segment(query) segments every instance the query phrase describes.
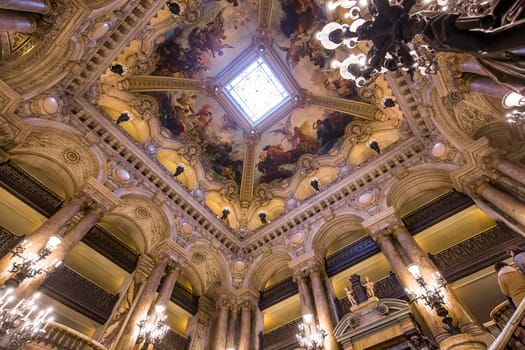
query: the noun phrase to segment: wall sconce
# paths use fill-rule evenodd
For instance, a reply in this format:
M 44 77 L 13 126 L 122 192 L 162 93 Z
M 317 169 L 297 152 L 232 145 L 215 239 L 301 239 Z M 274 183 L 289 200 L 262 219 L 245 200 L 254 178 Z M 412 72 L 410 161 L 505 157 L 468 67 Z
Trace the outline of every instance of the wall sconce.
M 377 154 L 380 154 L 381 150 L 379 145 L 377 141 L 375 140 L 371 140 L 368 145 L 370 149 L 374 150 Z
M 164 337 L 167 332 L 169 328 L 165 323 L 167 316 L 165 315 L 165 311 L 166 307 L 162 305 L 155 305 L 155 314 L 153 319 L 150 323 L 147 315 L 138 322 L 139 334 L 136 341 L 136 345 L 144 342 L 142 349 L 147 349 L 150 344 L 156 344 Z
M 508 123 L 515 124 L 519 126 L 525 125 L 525 112 L 517 111 L 519 110 L 514 110 L 506 115 L 506 119 Z
M 181 9 L 179 4 L 175 2 L 169 1 L 168 2 L 167 0 L 166 5 L 171 13 L 172 15 L 176 16 L 180 14 Z
M 522 95 L 513 91 L 508 93 L 502 98 L 502 106 L 506 109 L 508 109 L 516 107 L 524 107 L 525 105 L 525 97 Z
M 130 121 L 132 118 L 132 114 L 129 112 L 124 112 L 122 113 L 121 113 L 115 122 L 118 125 L 124 122 Z
M 318 179 L 316 178 L 311 178 L 310 180 L 310 184 L 315 191 L 318 192 L 320 191 Z
M 396 102 L 392 97 L 384 97 L 382 100 L 383 106 L 386 108 L 390 108 L 395 107 L 397 103 Z
M 324 339 L 327 335 L 326 331 L 321 328 L 320 325 L 317 325 L 316 329 L 312 329 L 312 320 L 313 316 L 310 314 L 304 314 L 303 317 L 303 321 L 298 327 L 299 331 L 296 335 L 298 341 L 300 346 L 308 350 L 319 350 L 323 349 Z
M 127 68 L 125 65 L 118 63 L 114 65 L 110 65 L 110 71 L 121 76 L 125 73 L 127 72 Z
M 260 213 L 258 214 L 262 225 L 264 225 L 268 223 L 267 218 L 267 213 L 263 211 L 260 211 L 262 212 L 258 212 Z
M 15 275 L 5 282 L 6 287 L 17 288 L 21 282 L 27 279 L 35 277 L 43 273 L 49 274 L 61 264 L 61 261 L 55 260 L 48 266 L 46 259 L 62 242 L 62 238 L 57 235 L 52 235 L 49 239 L 45 247 L 39 250 L 37 254 L 33 254 L 26 258 L 22 256 L 22 255 L 26 248 L 30 246 L 30 243 L 23 243 L 16 247 L 14 251 L 9 251 L 13 254 L 11 258 L 18 258 L 21 262 L 14 262 L 8 271 L 9 272 Z
M 229 214 L 230 214 L 230 212 L 229 208 L 226 207 L 222 209 L 222 216 L 220 218 L 221 220 L 225 220 L 227 219 Z
M 419 286 L 416 290 L 412 290 L 406 289 L 407 294 L 410 298 L 410 302 L 415 302 L 419 300 L 423 300 L 426 306 L 427 306 L 431 309 L 435 309 L 437 315 L 442 318 L 442 322 L 447 326 L 445 328 L 449 334 L 453 335 L 461 333 L 461 332 L 457 325 L 454 325 L 453 319 L 448 315 L 448 311 L 444 308 L 445 302 L 442 292 L 442 288 L 446 287 L 447 281 L 438 273 L 434 273 L 435 282 L 431 285 L 426 282 L 421 276 L 419 268 L 417 264 L 410 264 L 407 268 L 417 282 Z
M 185 169 L 185 166 L 182 164 L 178 164 L 173 175 L 175 177 L 177 177 L 183 173 Z

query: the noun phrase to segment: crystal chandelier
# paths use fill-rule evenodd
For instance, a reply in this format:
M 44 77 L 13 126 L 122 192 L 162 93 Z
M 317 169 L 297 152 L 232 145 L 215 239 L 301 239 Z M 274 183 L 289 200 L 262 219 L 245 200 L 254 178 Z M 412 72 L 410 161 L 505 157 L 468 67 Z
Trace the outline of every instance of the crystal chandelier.
M 420 274 L 419 266 L 415 264 L 411 264 L 407 268 L 419 285 L 417 289 L 406 289 L 406 292 L 412 302 L 423 300 L 426 306 L 436 311 L 436 314 L 442 318 L 442 322 L 446 325 L 446 330 L 452 335 L 461 333 L 458 326 L 454 324 L 453 319 L 449 316 L 447 311 L 444 306 L 446 304 L 444 295 L 442 294 L 442 290 L 447 284 L 446 280 L 438 273 L 434 273 L 433 277 L 434 281 L 431 283 L 427 283 Z
M 304 314 L 303 317 L 303 323 L 299 324 L 298 329 L 299 331 L 296 335 L 298 341 L 300 346 L 308 350 L 319 350 L 323 349 L 324 338 L 327 336 L 326 331 L 322 329 L 318 324 L 316 328 L 312 327 L 312 314 Z
M 15 299 L 12 288 L 7 288 L 4 293 L 0 298 L 0 347 L 7 344 L 7 349 L 12 350 L 20 349 L 27 343 L 44 333 L 47 326 L 53 319 L 50 315 L 52 308 L 48 308 L 40 311 L 35 302 L 41 294 L 35 293 L 30 300 L 23 299 L 13 306 L 11 305 Z
M 491 1 L 463 0 L 332 0 L 327 4 L 328 10 L 334 11 L 341 6 L 344 14 L 335 16 L 338 20 L 327 24 L 316 35 L 325 49 L 334 50 L 341 47 L 340 53 L 347 57 L 341 61 L 336 59 L 331 63 L 333 69 L 339 69 L 342 78 L 354 80 L 357 86 L 367 86 L 383 73 L 400 69 L 407 72 L 412 78 L 416 71 L 423 75 L 436 73 L 439 68 L 435 57 L 436 50 L 445 51 L 468 52 L 471 46 L 459 44 L 450 38 L 443 38 L 436 28 L 447 25 L 454 27 L 455 35 L 476 35 L 473 30 L 491 28 L 496 20 L 491 15 L 486 15 L 491 8 Z
M 152 319 L 147 316 L 141 319 L 138 324 L 139 330 L 139 334 L 136 342 L 137 344 L 144 343 L 143 349 L 147 349 L 150 344 L 155 344 L 159 342 L 165 335 L 169 328 L 165 323 L 167 317 L 165 313 L 166 306 L 161 305 L 155 305 L 155 313 Z
M 15 275 L 5 282 L 6 287 L 17 288 L 22 281 L 29 278 L 33 278 L 43 273 L 50 273 L 60 265 L 62 261 L 55 260 L 48 265 L 46 259 L 62 242 L 62 237 L 53 234 L 49 239 L 45 247 L 39 250 L 36 254 L 32 254 L 27 257 L 23 256 L 24 251 L 32 244 L 25 241 L 11 251 L 12 255 L 11 259 L 18 258 L 12 264 L 8 272 L 13 273 Z

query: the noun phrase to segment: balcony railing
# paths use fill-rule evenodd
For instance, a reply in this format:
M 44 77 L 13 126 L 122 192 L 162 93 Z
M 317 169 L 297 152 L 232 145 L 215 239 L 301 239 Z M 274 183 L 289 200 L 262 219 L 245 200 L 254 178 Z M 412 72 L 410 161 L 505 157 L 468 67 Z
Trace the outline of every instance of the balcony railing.
M 488 350 L 495 350 L 518 349 L 525 349 L 525 298 L 517 308 L 505 325 L 505 326 L 494 342 L 489 348 Z M 508 313 L 504 309 L 502 313 Z
M 185 310 L 194 315 L 197 313 L 198 307 L 198 301 L 199 297 L 193 294 L 192 291 L 187 288 L 180 283 L 176 282 L 170 300 Z
M 462 193 L 451 191 L 444 194 L 438 198 L 410 213 L 402 217 L 402 219 L 406 227 L 411 234 L 415 234 L 465 209 L 474 204 L 471 198 Z
M 260 309 L 263 310 L 293 295 L 297 294 L 298 290 L 297 284 L 294 282 L 292 277 L 289 277 L 265 289 L 260 293 L 259 306 Z
M 2 227 L 0 227 L 0 258 L 5 256 L 13 248 L 20 242 L 25 238 L 22 236 L 17 236 L 6 229 Z
M 371 237 L 367 236 L 362 238 L 329 256 L 326 259 L 326 272 L 328 276 L 332 276 L 376 254 L 380 251 L 378 247 Z
M 499 224 L 471 238 L 444 250 L 435 255 L 429 254 L 430 259 L 434 262 L 441 273 L 449 282 L 453 282 L 491 265 L 506 258 L 505 250 L 508 246 L 515 245 L 525 247 L 525 241 L 522 236 L 515 233 L 504 225 Z
M 65 266 L 61 266 L 51 273 L 41 287 L 42 292 L 99 323 L 103 324 L 108 318 L 119 295 L 113 295 L 104 290 Z
M 87 336 L 65 326 L 57 323 L 52 322 L 48 326 L 45 333 L 41 334 L 38 338 L 32 341 L 32 343 L 42 345 L 48 349 L 67 350 L 107 350 L 106 347 Z
M 182 336 L 170 329 L 166 334 L 161 343 L 154 346 L 154 350 L 185 350 L 188 348 L 191 338 Z
M 298 343 L 296 337 L 298 330 L 298 325 L 303 319 L 299 318 L 290 322 L 267 333 L 262 336 L 262 342 L 261 349 L 268 350 L 281 350 L 294 349 L 298 347 Z

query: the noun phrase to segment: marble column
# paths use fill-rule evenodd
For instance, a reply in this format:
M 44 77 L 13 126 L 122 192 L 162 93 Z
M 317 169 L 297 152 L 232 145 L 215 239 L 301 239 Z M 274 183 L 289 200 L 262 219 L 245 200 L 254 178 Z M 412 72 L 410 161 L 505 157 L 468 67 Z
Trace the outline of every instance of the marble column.
M 326 293 L 321 278 L 321 267 L 315 267 L 309 272 L 315 304 L 320 326 L 326 331 L 327 335 L 324 342 L 326 350 L 338 350 L 338 345 L 333 333 L 333 328 L 334 328 Z
M 500 210 L 516 221 L 518 223 L 523 226 L 525 226 L 525 203 L 506 193 L 497 189 L 488 183 L 484 182 L 480 183 L 474 191 L 491 203 Z
M 79 211 L 83 202 L 80 198 L 75 198 L 66 203 L 54 214 L 30 235 L 25 240 L 31 244 L 31 246 L 25 249 L 24 254 L 25 256 L 36 253 L 46 245 L 51 236 L 58 233 Z M 8 254 L 0 259 L 0 272 L 5 272 L 6 272 L 10 264 L 11 254 Z M 3 273 L 0 279 L 0 285 L 3 284 L 8 277 Z
M 398 224 L 394 226 L 393 234 L 396 239 L 403 248 L 411 262 L 417 264 L 420 268 L 422 276 L 426 277 L 428 282 L 428 278 L 429 278 L 439 271 L 432 261 L 431 261 L 426 252 L 424 252 L 411 235 L 403 224 L 399 218 Z M 446 307 L 453 317 L 455 321 L 459 323 L 460 328 L 463 333 L 474 335 L 483 335 L 485 333 L 479 325 L 477 325 L 472 316 L 467 311 L 451 289 L 449 288 L 443 288 L 443 293 L 446 299 L 447 303 Z
M 251 324 L 252 312 L 251 314 L 252 306 L 249 301 L 244 301 L 241 307 L 241 319 L 240 334 L 239 345 L 237 350 L 249 350 L 251 341 Z
M 4 31 L 24 33 L 32 33 L 36 31 L 37 27 L 37 21 L 35 16 L 29 13 L 26 13 L 0 9 L 0 31 Z
M 41 14 L 45 14 L 49 12 L 50 6 L 48 2 L 44 0 L 0 0 L 0 9 L 13 10 L 23 12 L 28 12 Z
M 380 213 L 362 222 L 363 226 L 368 229 L 369 233 L 381 250 L 389 264 L 391 269 L 396 275 L 403 287 L 414 289 L 418 287 L 417 282 L 408 271 L 407 267 L 412 261 L 408 260 L 406 252 L 403 252 L 400 244 L 397 244 L 393 235 L 392 227 L 397 223 L 397 218 L 395 217 L 393 208 L 388 208 Z M 416 309 L 434 338 L 438 343 L 450 336 L 444 330 L 438 316 L 430 309 L 420 302 L 412 303 Z
M 103 344 L 110 350 L 115 349 L 119 339 L 124 329 L 124 326 L 134 308 L 135 307 L 145 285 L 147 279 L 153 270 L 154 266 L 154 261 L 149 257 L 145 255 L 140 255 L 137 265 L 134 271 L 124 282 L 119 290 L 119 299 L 115 305 L 107 321 L 96 333 L 93 338 Z
M 314 304 L 308 285 L 306 281 L 306 276 L 304 271 L 299 271 L 294 274 L 293 279 L 297 285 L 301 304 L 302 314 L 304 315 L 308 314 L 312 315 L 312 326 L 314 329 L 317 327 L 317 323 Z
M 62 262 L 71 251 L 89 231 L 89 230 L 95 226 L 102 213 L 102 209 L 96 208 L 87 213 L 82 219 L 67 232 L 64 234 L 62 243 L 51 254 L 46 260 L 48 264 L 50 264 Z M 47 274 L 41 274 L 28 282 L 21 286 L 20 291 L 17 290 L 17 297 L 24 298 L 29 296 L 34 292 L 43 284 L 47 277 Z
M 160 283 L 165 269 L 167 265 L 167 259 L 163 257 L 159 257 L 157 262 L 151 274 L 148 279 L 142 292 L 125 326 L 124 331 L 120 340 L 118 343 L 117 349 L 132 349 L 138 335 L 138 324 L 140 320 L 146 316 L 155 296 L 156 291 Z
M 465 81 L 464 82 L 463 89 L 466 89 L 468 91 L 477 92 L 489 96 L 491 96 L 502 99 L 507 93 L 511 91 L 508 87 L 501 85 L 489 78 L 484 76 L 474 75 L 469 74 L 464 77 Z
M 167 305 L 170 299 L 178 277 L 180 269 L 178 266 L 173 266 L 171 265 L 167 267 L 167 274 L 163 281 L 161 289 L 157 298 L 156 305 L 160 305 L 165 306 Z M 151 311 L 154 312 L 154 310 Z
M 225 350 L 228 325 L 228 317 L 230 305 L 228 301 L 224 300 L 219 304 L 215 334 L 214 345 L 213 350 Z
M 503 173 L 524 185 L 525 185 L 525 167 L 518 163 L 505 159 L 503 159 L 496 162 L 496 168 Z
M 236 342 L 237 328 L 237 323 L 239 314 L 239 310 L 238 305 L 234 304 L 231 309 L 230 312 L 230 316 L 228 320 L 226 348 L 230 348 L 231 347 L 236 348 L 237 340 Z

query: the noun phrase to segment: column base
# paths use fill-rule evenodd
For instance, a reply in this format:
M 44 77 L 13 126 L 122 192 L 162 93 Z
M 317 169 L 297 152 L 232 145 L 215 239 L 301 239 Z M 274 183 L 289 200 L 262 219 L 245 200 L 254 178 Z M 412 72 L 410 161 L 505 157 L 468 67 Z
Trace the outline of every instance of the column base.
M 472 336 L 468 334 L 458 334 L 449 337 L 443 340 L 440 344 L 440 350 L 485 350 L 488 348 L 483 341 L 477 340 Z

